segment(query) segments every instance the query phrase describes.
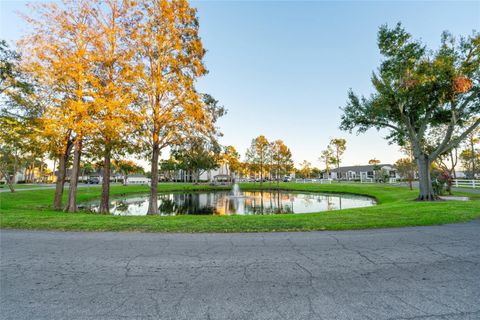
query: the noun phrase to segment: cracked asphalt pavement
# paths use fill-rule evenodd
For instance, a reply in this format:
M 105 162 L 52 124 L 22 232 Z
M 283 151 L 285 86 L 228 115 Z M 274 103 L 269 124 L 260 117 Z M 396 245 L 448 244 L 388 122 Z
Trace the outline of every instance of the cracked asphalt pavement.
M 1 246 L 0 319 L 7 319 L 310 319 L 480 319 L 480 220 L 468 223 L 441 226 L 395 229 L 334 232 L 228 234 L 163 234 L 54 232 L 1 230 Z

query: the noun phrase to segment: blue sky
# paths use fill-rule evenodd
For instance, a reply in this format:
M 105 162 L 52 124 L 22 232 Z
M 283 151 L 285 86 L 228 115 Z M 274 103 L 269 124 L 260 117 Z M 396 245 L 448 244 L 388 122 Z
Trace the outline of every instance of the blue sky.
M 207 52 L 205 60 L 210 73 L 198 82 L 199 91 L 210 93 L 230 111 L 219 123 L 224 134 L 222 144 L 232 144 L 243 154 L 253 137 L 263 134 L 270 139 L 282 139 L 292 150 L 296 164 L 305 159 L 320 167 L 317 158 L 333 136 L 347 138 L 347 149 L 342 163 L 346 165 L 362 164 L 375 157 L 385 163 L 394 162 L 401 156 L 397 146 L 388 144 L 383 138 L 386 133 L 373 130 L 359 136 L 343 132 L 338 129 L 341 113 L 340 107 L 345 104 L 348 89 L 353 88 L 357 93 L 370 94 L 370 75 L 379 66 L 380 58 L 376 45 L 376 34 L 379 26 L 386 23 L 392 26 L 400 20 L 409 32 L 432 48 L 438 47 L 442 30 L 448 30 L 457 35 L 468 35 L 474 30 L 480 30 L 480 1 L 439 1 L 270 1 L 192 1 L 192 5 L 198 8 L 202 38 Z M 25 9 L 25 1 L 7 1 L 1 0 L 0 37 L 13 42 L 20 37 L 23 27 L 22 20 L 14 13 Z

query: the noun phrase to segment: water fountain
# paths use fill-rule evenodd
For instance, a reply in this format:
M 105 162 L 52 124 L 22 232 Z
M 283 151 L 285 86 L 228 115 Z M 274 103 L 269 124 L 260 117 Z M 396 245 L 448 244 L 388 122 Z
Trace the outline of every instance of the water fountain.
M 240 187 L 239 187 L 238 183 L 234 182 L 232 189 L 232 193 L 233 197 L 240 197 L 241 195 Z
M 241 198 L 245 198 L 244 197 L 241 193 L 240 187 L 239 187 L 238 183 L 234 180 L 232 188 L 232 195 L 231 197 L 233 208 L 237 213 L 241 206 L 243 211 L 243 199 L 241 202 Z

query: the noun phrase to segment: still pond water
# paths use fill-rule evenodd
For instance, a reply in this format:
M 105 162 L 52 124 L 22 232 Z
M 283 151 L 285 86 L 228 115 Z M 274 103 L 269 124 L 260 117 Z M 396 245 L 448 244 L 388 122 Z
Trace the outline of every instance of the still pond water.
M 324 211 L 372 206 L 376 202 L 371 198 L 352 195 L 305 193 L 282 191 L 250 191 L 240 192 L 234 196 L 230 191 L 207 191 L 205 192 L 169 193 L 158 194 L 158 201 L 160 214 L 165 216 L 190 214 L 201 215 L 230 215 L 234 214 L 245 215 L 277 214 L 294 213 L 298 214 Z M 110 212 L 115 215 L 134 216 L 146 215 L 148 207 L 148 195 L 135 195 L 111 200 Z M 98 212 L 99 202 L 89 202 L 82 205 L 83 209 Z

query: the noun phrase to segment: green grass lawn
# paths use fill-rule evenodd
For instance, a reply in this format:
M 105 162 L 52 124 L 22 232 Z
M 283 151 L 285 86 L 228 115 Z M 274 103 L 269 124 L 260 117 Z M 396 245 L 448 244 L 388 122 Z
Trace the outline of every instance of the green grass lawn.
M 286 190 L 317 192 L 350 193 L 374 197 L 379 205 L 370 207 L 305 214 L 293 214 L 254 216 L 220 216 L 188 215 L 167 217 L 153 216 L 134 216 L 130 217 L 84 213 L 67 213 L 52 211 L 54 189 L 42 190 L 20 191 L 16 193 L 0 193 L 0 228 L 89 231 L 131 231 L 154 232 L 245 232 L 278 231 L 339 230 L 431 225 L 460 222 L 480 217 L 480 195 L 456 193 L 456 195 L 468 195 L 473 200 L 466 202 L 456 201 L 420 202 L 412 201 L 418 193 L 407 188 L 386 185 L 354 184 L 309 184 L 281 183 L 279 187 Z M 173 191 L 219 189 L 219 187 L 199 186 L 188 184 L 159 184 L 159 191 Z M 148 192 L 148 186 L 122 186 L 114 185 L 111 189 L 112 196 Z M 78 198 L 80 202 L 96 198 L 100 196 L 100 188 L 96 187 L 79 188 Z M 241 188 L 245 190 L 260 189 L 258 184 L 242 184 Z M 268 182 L 263 188 L 269 189 Z

